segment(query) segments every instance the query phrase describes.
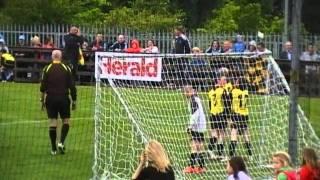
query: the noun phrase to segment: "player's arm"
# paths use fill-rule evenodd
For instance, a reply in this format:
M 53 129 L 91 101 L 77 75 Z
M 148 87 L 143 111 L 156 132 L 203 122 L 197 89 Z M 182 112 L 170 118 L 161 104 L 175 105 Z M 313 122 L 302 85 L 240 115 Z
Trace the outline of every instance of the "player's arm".
M 41 96 L 40 94 L 41 109 L 44 109 L 45 105 L 45 94 L 47 90 L 47 68 L 49 67 L 45 67 L 43 70 L 41 81 L 40 88 Z

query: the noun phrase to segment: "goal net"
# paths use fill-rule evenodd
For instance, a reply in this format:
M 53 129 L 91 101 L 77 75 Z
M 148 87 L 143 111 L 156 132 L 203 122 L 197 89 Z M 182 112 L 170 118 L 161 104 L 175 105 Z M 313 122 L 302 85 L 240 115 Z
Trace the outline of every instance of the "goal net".
M 186 131 L 188 125 L 190 114 L 187 101 L 183 94 L 182 89 L 184 85 L 189 84 L 196 89 L 205 109 L 207 124 L 207 129 L 205 133 L 205 151 L 207 151 L 210 137 L 210 120 L 208 91 L 215 87 L 219 77 L 223 75 L 227 76 L 230 82 L 234 83 L 240 78 L 250 92 L 247 104 L 249 111 L 249 119 L 248 128 L 253 154 L 246 162 L 250 175 L 255 179 L 269 179 L 272 175 L 272 169 L 268 168 L 272 153 L 281 150 L 287 150 L 288 145 L 289 93 L 289 87 L 282 73 L 273 58 L 268 55 L 255 56 L 251 54 L 187 55 L 168 54 L 158 55 L 103 53 L 96 53 L 96 90 L 95 113 L 95 160 L 93 168 L 94 174 L 94 179 L 129 179 L 139 162 L 139 156 L 146 142 L 151 139 L 155 139 L 162 143 L 167 151 L 177 179 L 226 179 L 226 162 L 222 162 L 205 157 L 205 161 L 207 172 L 200 174 L 184 174 L 183 169 L 189 164 L 190 146 L 190 137 Z M 319 140 L 301 109 L 299 109 L 298 136 L 299 152 L 305 146 L 319 148 Z M 243 138 L 239 138 L 236 155 L 248 157 Z M 230 131 L 230 126 L 227 127 L 224 143 L 224 153 L 226 157 L 229 153 Z

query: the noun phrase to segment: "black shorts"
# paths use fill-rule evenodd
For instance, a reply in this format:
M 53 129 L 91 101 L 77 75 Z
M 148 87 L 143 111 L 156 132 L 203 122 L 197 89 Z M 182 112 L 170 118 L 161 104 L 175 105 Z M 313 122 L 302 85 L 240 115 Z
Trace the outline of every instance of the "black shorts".
M 56 119 L 58 118 L 58 114 L 61 116 L 59 117 L 63 119 L 67 118 L 70 118 L 70 100 L 68 96 L 52 96 L 48 95 L 46 98 L 46 104 L 47 114 L 49 119 Z
M 211 129 L 222 129 L 222 130 L 226 129 L 227 125 L 227 116 L 223 114 L 219 115 L 211 115 L 210 119 Z
M 242 115 L 234 114 L 232 117 L 232 123 L 231 128 L 236 129 L 237 129 L 239 134 L 242 134 L 246 129 L 247 131 L 248 125 L 249 116 L 247 115 Z
M 205 141 L 204 137 L 204 133 L 201 132 L 191 131 L 191 140 L 199 142 L 204 142 Z

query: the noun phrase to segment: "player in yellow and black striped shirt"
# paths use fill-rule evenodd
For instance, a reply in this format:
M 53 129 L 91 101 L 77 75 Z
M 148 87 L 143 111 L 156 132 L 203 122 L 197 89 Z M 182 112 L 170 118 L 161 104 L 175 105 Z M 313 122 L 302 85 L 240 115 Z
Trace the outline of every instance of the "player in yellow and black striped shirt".
M 230 98 L 232 87 L 231 83 L 227 83 L 227 77 L 225 76 L 221 76 L 216 85 L 213 89 L 209 91 L 208 96 L 209 96 L 210 116 L 211 131 L 210 134 L 210 142 L 208 147 L 211 158 L 216 158 L 214 152 L 216 148 L 218 153 L 218 158 L 223 158 L 224 150 L 224 144 L 225 130 L 227 126 L 227 120 L 230 114 L 231 106 L 231 102 Z
M 247 90 L 245 81 L 241 78 L 237 80 L 231 92 L 232 98 L 232 113 L 231 136 L 231 140 L 229 148 L 229 153 L 230 157 L 235 156 L 235 150 L 237 145 L 237 141 L 238 135 L 242 135 L 243 136 L 245 141 L 245 145 L 247 149 L 248 155 L 250 156 L 252 155 L 252 151 L 251 144 L 249 139 L 248 126 L 249 115 L 248 100 L 249 95 L 248 90 Z

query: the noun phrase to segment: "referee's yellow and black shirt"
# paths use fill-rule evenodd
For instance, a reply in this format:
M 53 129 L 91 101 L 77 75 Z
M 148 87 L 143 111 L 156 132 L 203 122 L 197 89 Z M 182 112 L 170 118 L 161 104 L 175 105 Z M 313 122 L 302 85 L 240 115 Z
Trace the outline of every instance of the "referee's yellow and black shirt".
M 70 68 L 66 65 L 62 63 L 61 64 L 61 61 L 52 60 L 54 61 L 43 69 L 42 79 L 40 89 L 41 93 L 45 93 L 49 96 L 67 96 L 71 94 L 72 101 L 76 101 L 77 97 L 77 94 L 75 84 L 73 80 L 73 79 Z

